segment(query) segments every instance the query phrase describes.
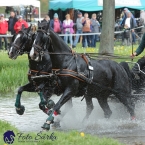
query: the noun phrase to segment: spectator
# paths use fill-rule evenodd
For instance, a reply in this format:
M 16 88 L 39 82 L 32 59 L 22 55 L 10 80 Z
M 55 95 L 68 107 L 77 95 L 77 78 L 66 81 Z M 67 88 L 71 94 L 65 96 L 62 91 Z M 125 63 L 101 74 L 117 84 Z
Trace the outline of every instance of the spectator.
M 83 27 L 83 33 L 90 33 L 91 31 L 91 22 L 89 18 L 88 17 L 88 13 L 86 13 L 85 12 L 84 17 L 82 21 Z M 87 41 L 88 47 L 92 47 L 91 46 L 91 42 L 90 35 L 83 35 L 82 46 L 82 47 L 87 47 L 87 46 L 84 45 L 87 43 L 85 43 L 87 39 Z
M 120 25 L 124 25 L 125 21 L 127 17 L 127 13 L 130 12 L 131 14 L 132 19 L 133 18 L 135 26 L 136 28 L 137 24 L 133 14 L 127 9 L 129 8 L 124 8 L 123 13 L 124 11 L 124 15 L 121 22 L 120 21 Z
M 62 28 L 62 22 L 59 20 L 58 15 L 56 12 L 54 15 L 54 20 L 53 18 L 50 22 L 50 26 L 54 31 L 55 32 L 59 34 L 61 34 Z
M 44 23 L 42 22 L 47 23 L 50 21 L 50 17 L 47 15 L 46 14 L 44 18 L 41 22 Z
M 18 18 L 19 18 L 17 22 L 15 23 L 14 28 L 14 29 L 16 32 L 17 33 L 22 29 L 22 25 L 24 25 L 25 28 L 28 28 L 28 25 L 26 21 L 22 19 L 22 18 L 21 14 Z
M 91 23 L 92 27 L 92 33 L 99 33 L 99 29 L 100 25 L 96 18 L 97 17 L 95 13 L 93 14 L 92 15 Z M 92 35 L 91 38 L 92 38 L 91 41 L 91 47 L 96 48 L 96 43 L 98 39 L 98 35 Z
M 8 31 L 10 31 L 12 36 L 13 35 L 16 33 L 14 29 L 14 26 L 15 24 L 18 20 L 16 17 L 14 12 L 12 11 L 11 10 L 10 15 L 8 22 Z
M 73 26 L 74 25 L 72 19 L 71 21 L 70 16 L 68 13 L 66 16 L 66 20 L 63 21 L 63 24 L 64 34 L 73 34 L 74 33 Z M 72 49 L 73 40 L 72 39 L 72 35 L 66 36 L 68 35 L 64 36 L 64 40 L 67 44 L 68 40 L 68 38 L 69 36 L 70 46 Z
M 124 8 L 124 15 L 122 20 L 120 24 L 124 26 L 125 26 L 125 21 L 127 17 L 127 13 L 130 12 L 131 14 L 131 18 L 133 19 L 134 27 L 138 26 L 137 25 L 136 21 L 133 14 L 127 9 L 129 8 Z M 132 43 L 136 43 L 135 34 L 133 30 L 132 33 Z
M 133 28 L 135 27 L 135 25 L 134 20 L 132 16 L 131 12 L 128 12 L 127 14 L 127 18 L 125 19 L 124 28 L 127 29 L 132 29 L 131 31 L 133 34 L 134 30 Z M 131 43 L 132 41 L 131 36 L 129 37 L 130 41 Z M 130 45 L 129 43 L 128 45 Z M 128 32 L 129 32 L 129 31 L 128 30 Z M 131 35 L 131 34 L 130 33 L 130 35 Z
M 78 12 L 78 17 L 76 21 L 76 30 L 77 28 L 76 34 L 82 34 L 83 32 L 82 33 L 83 24 L 82 26 L 82 21 L 84 17 L 82 17 L 82 13 L 80 12 Z M 76 35 L 72 48 L 75 48 L 77 44 L 80 37 L 80 35 Z
M 1 14 L 0 17 L 0 35 L 6 35 L 8 30 L 8 24 L 6 20 L 4 18 L 4 14 Z M 7 50 L 7 37 L 1 37 L 0 38 L 0 49 L 2 49 L 2 38 L 4 39 L 5 45 L 5 50 Z
M 128 45 L 129 47 L 130 43 L 130 33 L 129 28 L 127 24 L 125 24 L 123 31 L 124 29 L 124 35 L 123 33 L 124 37 L 124 40 L 123 45 Z
M 34 18 L 37 18 L 38 16 L 38 9 L 35 7 L 33 7 L 32 13 Z

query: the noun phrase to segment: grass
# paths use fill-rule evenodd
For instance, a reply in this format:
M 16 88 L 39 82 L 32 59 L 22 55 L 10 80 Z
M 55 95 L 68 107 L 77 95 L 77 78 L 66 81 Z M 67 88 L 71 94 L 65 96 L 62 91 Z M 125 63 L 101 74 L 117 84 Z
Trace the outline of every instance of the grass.
M 28 60 L 26 55 L 24 55 L 20 57 L 17 58 L 17 60 L 13 60 L 9 59 L 7 53 L 5 52 L 0 52 L 0 93 L 4 93 L 9 91 L 13 91 L 14 90 L 19 86 L 26 84 L 26 82 L 28 82 L 27 78 L 28 66 Z
M 77 131 L 65 132 L 54 131 L 44 132 L 39 136 L 38 137 L 36 132 L 34 133 L 23 133 L 23 136 L 27 136 L 29 134 L 29 138 L 28 136 L 27 139 L 26 139 L 19 138 L 19 141 L 18 140 L 19 135 L 16 133 L 20 133 L 20 131 L 16 128 L 8 123 L 0 120 L 0 145 L 6 145 L 4 141 L 3 140 L 3 135 L 6 131 L 10 130 L 14 132 L 15 136 L 15 139 L 13 145 L 48 145 L 83 145 L 124 145 L 115 140 L 108 138 L 99 138 L 96 136 L 92 136 L 88 134 L 79 134 L 81 133 Z M 50 136 L 53 132 L 54 134 L 53 136 L 57 137 L 55 138 L 57 139 L 53 141 L 49 139 L 48 141 L 45 137 L 45 140 L 44 137 L 48 136 L 46 135 Z M 39 142 L 33 142 L 37 136 L 37 140 L 38 138 L 39 140 Z M 21 141 L 25 141 L 27 140 L 27 142 L 18 142 Z M 30 138 L 31 135 L 31 140 Z M 41 138 L 42 137 L 44 138 Z

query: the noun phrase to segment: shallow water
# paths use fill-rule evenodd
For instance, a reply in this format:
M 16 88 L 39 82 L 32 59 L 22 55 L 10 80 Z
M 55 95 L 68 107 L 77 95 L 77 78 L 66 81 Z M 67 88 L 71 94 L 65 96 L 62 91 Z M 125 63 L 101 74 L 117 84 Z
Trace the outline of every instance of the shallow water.
M 84 115 L 85 117 L 85 112 L 86 108 L 85 101 L 81 101 L 81 98 L 73 98 L 73 108 L 69 111 L 67 113 L 63 118 L 59 117 L 61 120 L 61 130 L 69 130 L 73 129 L 87 133 L 91 133 L 91 134 L 100 136 L 101 137 L 109 137 L 114 138 L 124 143 L 129 144 L 135 144 L 135 142 L 140 143 L 140 142 L 145 143 L 145 103 L 142 103 L 141 101 L 136 104 L 136 109 L 135 111 L 137 120 L 133 121 L 130 120 L 130 117 L 128 112 L 127 112 L 125 107 L 120 103 L 114 102 L 116 101 L 110 102 L 109 101 L 109 105 L 113 113 L 110 119 L 105 119 L 103 113 L 103 112 L 98 103 L 96 99 L 93 99 L 94 107 L 95 107 L 89 119 L 83 123 L 82 122 Z M 25 106 L 25 111 L 24 115 L 20 116 L 21 115 L 16 114 L 14 105 L 15 101 L 15 96 L 11 97 L 8 95 L 2 98 L 0 98 L 0 118 L 1 120 L 5 120 L 16 126 L 20 131 L 24 132 L 35 131 L 39 132 L 41 129 L 41 127 L 45 121 L 47 117 L 47 115 L 42 112 L 39 108 L 38 105 L 40 100 L 39 99 L 38 95 L 34 93 L 30 93 L 32 94 L 23 94 L 21 104 Z M 52 99 L 56 102 L 60 98 L 54 95 Z M 65 110 L 67 108 L 63 107 L 62 107 L 61 111 Z

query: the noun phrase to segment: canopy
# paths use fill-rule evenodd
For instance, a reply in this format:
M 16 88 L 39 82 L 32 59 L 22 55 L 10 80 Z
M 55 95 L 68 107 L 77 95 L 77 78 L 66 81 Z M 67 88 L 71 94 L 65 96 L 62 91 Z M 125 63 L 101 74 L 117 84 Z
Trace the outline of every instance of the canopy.
M 64 1 L 60 0 L 50 0 L 49 3 L 49 9 L 55 10 L 62 9 L 60 10 L 65 10 L 69 8 L 77 9 L 85 11 L 98 11 L 103 10 L 103 0 L 62 0 Z M 115 8 L 119 8 L 126 7 L 134 9 L 143 10 L 145 9 L 145 0 L 115 0 Z
M 0 0 L 0 6 L 14 6 L 27 5 L 32 5 L 39 8 L 39 19 L 40 17 L 40 1 L 36 0 Z

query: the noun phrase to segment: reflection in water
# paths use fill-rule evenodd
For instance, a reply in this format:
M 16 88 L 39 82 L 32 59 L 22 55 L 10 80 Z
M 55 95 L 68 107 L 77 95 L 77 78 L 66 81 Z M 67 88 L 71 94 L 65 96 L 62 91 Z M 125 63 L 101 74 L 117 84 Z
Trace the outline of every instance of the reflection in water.
M 138 102 L 136 106 L 136 116 L 137 120 L 133 121 L 130 120 L 129 113 L 127 112 L 125 107 L 120 103 L 113 102 L 109 102 L 110 107 L 113 113 L 110 119 L 105 119 L 103 113 L 103 112 L 98 103 L 96 99 L 93 99 L 94 105 L 95 107 L 89 119 L 83 123 L 82 122 L 84 115 L 85 117 L 85 112 L 86 108 L 85 101 L 81 101 L 81 98 L 73 98 L 73 108 L 62 118 L 58 117 L 61 119 L 61 129 L 64 130 L 76 129 L 77 130 L 82 131 L 96 135 L 101 136 L 103 136 L 112 137 L 124 142 L 125 143 L 129 143 L 138 142 L 140 141 L 145 142 L 145 107 L 145 103 Z M 24 115 L 20 116 L 21 115 L 16 114 L 14 105 L 15 101 L 15 97 L 6 97 L 0 98 L 0 118 L 1 120 L 5 120 L 16 126 L 19 130 L 23 132 L 32 131 L 37 131 L 37 132 L 41 130 L 41 126 L 45 121 L 47 117 L 47 115 L 45 114 L 40 110 L 38 105 L 40 100 L 39 99 L 38 95 L 34 93 L 32 94 L 31 92 L 31 96 L 27 94 L 27 98 L 23 93 L 21 104 L 25 106 L 25 111 Z M 58 101 L 59 97 L 53 95 L 53 99 L 56 103 Z M 62 106 L 62 111 L 67 108 L 63 107 Z

